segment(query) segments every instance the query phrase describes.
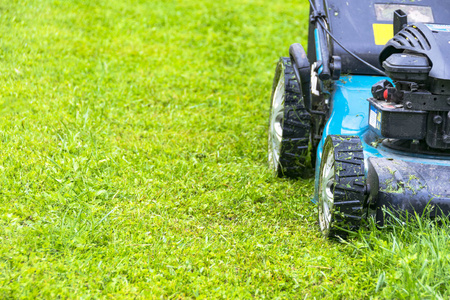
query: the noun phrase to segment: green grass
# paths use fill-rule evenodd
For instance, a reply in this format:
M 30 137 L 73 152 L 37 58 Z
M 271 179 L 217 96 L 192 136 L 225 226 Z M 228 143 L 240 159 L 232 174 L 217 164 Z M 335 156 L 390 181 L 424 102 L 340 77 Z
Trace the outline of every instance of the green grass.
M 271 82 L 276 62 L 294 41 L 306 44 L 308 7 L 306 1 L 228 0 L 224 1 L 188 0 L 147 1 L 18 0 L 0 2 L 0 185 L 0 298 L 7 298 L 197 298 L 421 298 L 448 297 L 450 248 L 448 226 L 437 227 L 426 221 L 382 231 L 363 231 L 348 243 L 328 242 L 319 235 L 314 204 L 310 200 L 313 189 L 313 180 L 292 181 L 274 178 L 266 165 L 266 132 Z

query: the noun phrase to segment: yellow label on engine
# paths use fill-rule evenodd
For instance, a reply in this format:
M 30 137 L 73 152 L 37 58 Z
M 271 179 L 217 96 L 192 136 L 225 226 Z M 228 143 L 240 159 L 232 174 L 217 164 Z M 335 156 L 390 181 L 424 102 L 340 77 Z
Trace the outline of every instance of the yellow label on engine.
M 391 24 L 378 24 L 374 23 L 373 25 L 374 37 L 376 46 L 377 45 L 385 45 L 393 36 L 393 25 Z

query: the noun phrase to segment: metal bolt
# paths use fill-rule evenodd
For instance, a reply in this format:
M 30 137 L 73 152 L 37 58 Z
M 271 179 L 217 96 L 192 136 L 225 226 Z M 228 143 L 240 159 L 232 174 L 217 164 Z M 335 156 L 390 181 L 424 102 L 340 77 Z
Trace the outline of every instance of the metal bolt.
M 449 142 L 450 144 L 450 136 L 445 134 L 444 133 L 443 138 L 444 143 L 448 144 Z
M 433 117 L 433 122 L 438 125 L 442 123 L 443 119 L 441 116 L 437 115 Z
M 407 103 L 406 101 L 406 106 L 409 110 L 410 109 L 413 107 L 412 103 L 408 101 Z

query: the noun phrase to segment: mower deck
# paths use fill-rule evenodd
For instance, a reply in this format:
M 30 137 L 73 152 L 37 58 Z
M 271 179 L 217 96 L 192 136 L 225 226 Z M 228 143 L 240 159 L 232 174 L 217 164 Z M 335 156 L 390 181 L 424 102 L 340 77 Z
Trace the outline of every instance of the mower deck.
M 396 159 L 376 157 L 372 157 L 368 159 L 368 169 L 367 182 L 370 188 L 370 195 L 368 199 L 369 207 L 376 210 L 376 218 L 378 223 L 382 226 L 384 219 L 381 208 L 385 207 L 394 212 L 407 212 L 411 214 L 417 213 L 421 214 L 425 212 L 431 217 L 442 216 L 448 216 L 450 213 L 450 166 L 416 163 Z

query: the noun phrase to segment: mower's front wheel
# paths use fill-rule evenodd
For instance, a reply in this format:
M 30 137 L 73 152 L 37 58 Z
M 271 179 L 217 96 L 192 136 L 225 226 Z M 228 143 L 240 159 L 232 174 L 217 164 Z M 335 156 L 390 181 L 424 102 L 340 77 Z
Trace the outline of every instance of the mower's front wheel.
M 271 101 L 271 109 L 269 123 L 268 152 L 269 165 L 274 171 L 277 176 L 295 177 L 307 175 L 308 168 L 307 163 L 308 149 L 310 130 L 310 122 L 311 118 L 304 105 L 301 87 L 296 80 L 292 64 L 290 58 L 281 58 L 278 63 L 275 73 Z
M 363 149 L 359 137 L 355 136 L 347 136 L 331 135 L 327 137 L 324 146 L 320 169 L 319 186 L 318 216 L 320 229 L 325 237 L 334 238 L 346 238 L 349 231 L 355 231 L 359 229 L 362 216 L 365 193 L 365 182 L 364 159 Z

